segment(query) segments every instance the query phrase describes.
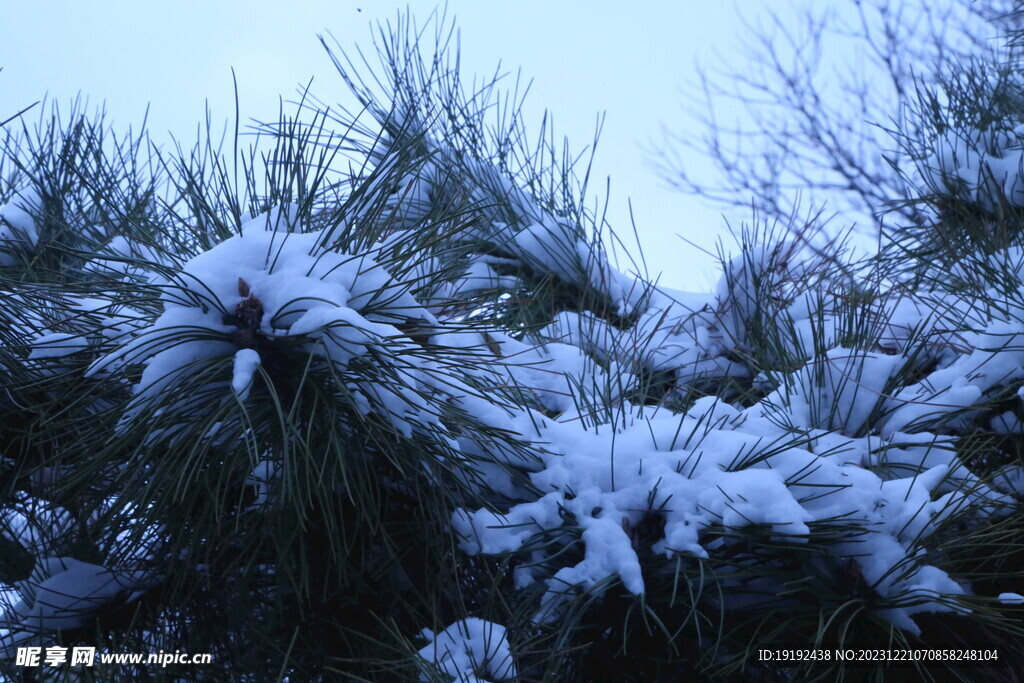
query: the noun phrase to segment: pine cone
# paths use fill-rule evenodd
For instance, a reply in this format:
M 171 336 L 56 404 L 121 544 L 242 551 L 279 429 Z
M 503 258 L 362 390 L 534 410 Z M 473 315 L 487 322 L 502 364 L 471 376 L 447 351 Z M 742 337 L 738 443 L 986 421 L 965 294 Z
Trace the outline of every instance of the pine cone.
M 237 327 L 232 336 L 232 342 L 240 348 L 254 348 L 256 339 L 256 332 L 259 330 L 264 312 L 262 302 L 251 293 L 251 288 L 243 278 L 238 278 L 238 292 L 240 296 L 245 297 L 236 307 L 234 316 Z

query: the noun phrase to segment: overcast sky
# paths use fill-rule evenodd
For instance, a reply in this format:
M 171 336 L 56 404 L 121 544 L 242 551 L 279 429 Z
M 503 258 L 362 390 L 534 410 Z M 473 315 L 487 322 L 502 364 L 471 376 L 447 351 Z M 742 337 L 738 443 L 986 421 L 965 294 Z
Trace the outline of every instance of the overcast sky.
M 148 103 L 150 135 L 159 142 L 175 137 L 191 145 L 208 100 L 215 122 L 234 116 L 231 68 L 237 73 L 242 119 L 273 120 L 278 109 L 278 96 L 293 98 L 297 85 L 313 79 L 312 92 L 329 104 L 343 99 L 345 88 L 315 36 L 329 30 L 344 47 L 370 47 L 373 22 L 391 18 L 408 4 L 415 15 L 426 18 L 437 3 L 364 0 L 293 0 L 289 2 L 185 0 L 173 3 L 55 0 L 44 3 L 4 1 L 0 40 L 0 120 L 45 95 L 64 105 L 80 92 L 93 105 L 105 104 L 109 117 L 119 128 L 140 123 Z M 719 211 L 667 188 L 650 164 L 649 151 L 662 124 L 677 130 L 697 125 L 682 115 L 683 86 L 698 59 L 713 61 L 716 54 L 733 52 L 739 13 L 757 12 L 765 0 L 726 1 L 692 0 L 554 2 L 550 0 L 519 0 L 507 3 L 449 0 L 448 11 L 460 27 L 463 74 L 492 74 L 499 61 L 512 74 L 518 69 L 534 82 L 527 105 L 527 122 L 538 122 L 545 107 L 553 116 L 556 128 L 578 150 L 591 141 L 599 112 L 607 113 L 594 171 L 603 195 L 605 176 L 611 176 L 610 221 L 624 239 L 632 235 L 627 199 L 631 199 L 639 234 L 651 271 L 663 271 L 662 284 L 692 290 L 708 289 L 716 279 L 714 261 L 676 237 L 680 234 L 712 250 L 725 225 Z

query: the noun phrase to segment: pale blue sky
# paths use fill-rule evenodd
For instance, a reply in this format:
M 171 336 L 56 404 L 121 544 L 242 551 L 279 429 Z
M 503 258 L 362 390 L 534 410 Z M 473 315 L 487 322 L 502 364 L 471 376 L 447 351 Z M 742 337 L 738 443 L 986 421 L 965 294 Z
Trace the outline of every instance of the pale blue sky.
M 158 141 L 168 140 L 168 132 L 191 145 L 208 101 L 216 122 L 233 116 L 231 68 L 237 73 L 242 117 L 269 120 L 276 116 L 279 95 L 291 99 L 298 84 L 313 78 L 313 92 L 330 104 L 343 98 L 345 89 L 315 37 L 329 29 L 346 48 L 358 44 L 369 48 L 373 21 L 392 18 L 407 2 L 369 0 L 213 1 L 186 0 L 172 3 L 54 0 L 44 3 L 0 0 L 4 20 L 0 26 L 0 116 L 6 116 L 46 94 L 63 105 L 80 92 L 94 105 L 105 103 L 108 115 L 118 126 L 138 125 L 148 102 L 150 135 Z M 591 187 L 603 189 L 606 175 L 612 178 L 609 219 L 625 240 L 631 236 L 627 198 L 631 198 L 638 229 L 651 270 L 664 272 L 662 284 L 683 289 L 709 289 L 715 278 L 714 261 L 676 237 L 678 233 L 712 250 L 725 225 L 719 211 L 667 188 L 646 159 L 642 146 L 656 141 L 660 124 L 678 128 L 696 125 L 682 116 L 681 90 L 697 59 L 734 51 L 738 12 L 760 11 L 765 0 L 734 3 L 703 0 L 651 1 L 591 0 L 587 2 L 449 0 L 448 11 L 460 27 L 464 74 L 491 74 L 500 60 L 505 71 L 519 70 L 534 81 L 527 108 L 527 120 L 538 122 L 545 107 L 552 113 L 556 127 L 577 150 L 590 142 L 599 111 L 607 114 Z M 426 17 L 436 4 L 427 1 L 407 3 L 416 15 Z

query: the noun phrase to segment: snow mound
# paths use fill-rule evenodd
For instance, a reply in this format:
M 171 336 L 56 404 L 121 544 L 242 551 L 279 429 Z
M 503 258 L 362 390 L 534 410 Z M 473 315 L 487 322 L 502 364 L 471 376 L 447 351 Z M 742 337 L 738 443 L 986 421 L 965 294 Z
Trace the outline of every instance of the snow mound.
M 425 629 L 423 633 L 431 642 L 418 652 L 419 657 L 434 665 L 438 671 L 452 677 L 460 683 L 488 683 L 492 681 L 511 681 L 517 677 L 516 669 L 503 626 L 477 618 L 467 618 L 453 624 L 436 635 Z M 432 679 L 424 677 L 424 681 Z

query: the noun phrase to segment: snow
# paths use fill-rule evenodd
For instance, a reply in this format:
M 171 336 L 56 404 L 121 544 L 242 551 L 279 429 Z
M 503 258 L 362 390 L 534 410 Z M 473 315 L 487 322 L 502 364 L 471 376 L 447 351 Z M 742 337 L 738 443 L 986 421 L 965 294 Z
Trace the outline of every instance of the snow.
M 914 478 L 885 482 L 866 470 L 833 464 L 795 447 L 760 463 L 757 453 L 776 442 L 779 431 L 766 420 L 750 416 L 740 424 L 718 421 L 704 427 L 691 417 L 651 420 L 645 426 L 616 434 L 617 443 L 569 424 L 553 424 L 546 433 L 553 456 L 547 468 L 529 476 L 538 489 L 552 491 L 536 501 L 514 505 L 503 515 L 487 510 L 455 514 L 453 524 L 464 539 L 461 547 L 469 553 L 503 553 L 523 546 L 541 530 L 563 526 L 562 508 L 572 513 L 583 530 L 584 560 L 558 570 L 547 582 L 545 618 L 569 595 L 566 587 L 596 588 L 610 577 L 617 577 L 629 591 L 640 594 L 644 589 L 638 556 L 622 526 L 638 524 L 648 508 L 666 519 L 664 536 L 653 549 L 670 557 L 681 552 L 707 556 L 710 549 L 701 537 L 713 523 L 736 528 L 761 524 L 773 530 L 779 543 L 806 543 L 810 522 L 845 515 L 863 519 L 866 527 L 875 528 L 874 537 L 849 546 L 848 552 L 885 594 L 896 595 L 910 589 L 962 593 L 962 589 L 941 571 L 910 570 L 902 581 L 884 580 L 893 570 L 915 556 L 913 543 L 936 525 L 950 500 L 929 501 L 929 492 L 946 476 L 946 467 L 938 467 Z M 831 481 L 831 495 L 819 495 Z M 865 550 L 877 546 L 880 552 L 863 555 Z M 740 461 L 753 464 L 735 470 Z
M 1006 605 L 1024 605 L 1024 596 L 1016 593 L 1009 592 L 1005 593 L 1001 593 L 998 597 L 999 602 Z
M 599 244 L 588 244 L 566 221 L 550 220 L 531 224 L 511 235 L 511 239 L 503 244 L 518 256 L 541 272 L 549 272 L 570 283 L 587 285 L 594 290 L 606 293 L 609 299 L 617 304 L 617 312 L 621 315 L 628 315 L 636 298 L 630 296 L 629 285 L 622 275 L 612 269 Z
M 36 337 L 32 342 L 32 350 L 29 356 L 31 360 L 46 358 L 59 358 L 88 348 L 87 341 L 76 335 L 57 332 L 52 332 Z
M 244 224 L 239 233 L 184 263 L 180 273 L 162 292 L 163 314 L 92 364 L 88 374 L 96 375 L 141 362 L 145 367 L 124 420 L 129 421 L 160 406 L 186 413 L 189 399 L 174 392 L 206 364 L 232 357 L 231 374 L 223 377 L 223 386 L 244 401 L 261 358 L 260 345 L 299 348 L 321 357 L 343 372 L 354 359 L 375 351 L 394 357 L 410 347 L 403 332 L 394 326 L 410 321 L 429 328 L 437 319 L 369 256 L 335 252 L 322 248 L 323 234 L 317 231 L 305 233 L 277 231 L 287 220 L 272 215 L 255 217 Z M 359 394 L 409 436 L 417 424 L 434 422 L 413 389 L 421 382 L 419 369 L 405 361 L 398 372 L 407 388 L 388 391 L 370 382 L 358 388 Z
M 418 652 L 419 657 L 435 666 L 439 672 L 452 677 L 460 683 L 484 683 L 515 680 L 517 674 L 504 627 L 478 618 L 467 618 L 452 624 L 436 635 L 425 629 L 423 634 L 431 642 Z M 433 680 L 423 676 L 422 681 Z
M 232 389 L 240 401 L 245 401 L 251 388 L 254 375 L 259 367 L 261 360 L 258 353 L 252 349 L 241 349 L 235 352 L 232 382 Z
M 15 195 L 9 202 L 0 206 L 0 267 L 16 265 L 20 259 L 18 254 L 34 248 L 39 241 L 39 232 L 33 217 L 41 212 L 42 200 L 36 190 L 25 190 Z
M 993 477 L 993 486 L 1006 493 L 1024 496 L 1024 467 L 1012 465 L 1007 465 L 997 471 Z
M 438 288 L 433 297 L 442 307 L 445 302 L 460 298 L 468 298 L 484 292 L 513 290 L 519 282 L 516 278 L 499 274 L 488 260 L 482 256 L 470 259 L 459 278 L 454 282 L 444 284 Z
M 887 403 L 886 387 L 893 375 L 902 368 L 904 359 L 899 356 L 857 351 L 841 347 L 828 349 L 823 357 L 812 360 L 784 386 L 772 393 L 761 402 L 761 414 L 766 417 L 782 412 L 791 427 L 833 430 L 845 435 L 857 435 L 868 425 L 874 423 L 868 419 Z
M 919 633 L 913 615 L 930 611 L 965 611 L 954 600 L 969 589 L 926 558 L 921 549 L 950 517 L 977 518 L 1003 514 L 1017 505 L 1007 491 L 1018 491 L 1019 472 L 1008 470 L 992 484 L 973 472 L 956 455 L 956 439 L 942 432 L 962 425 L 971 411 L 983 405 L 991 389 L 1024 381 L 1024 312 L 977 310 L 963 303 L 937 308 L 941 291 L 877 300 L 879 351 L 839 344 L 841 319 L 810 293 L 781 302 L 771 322 L 795 334 L 781 338 L 790 353 L 808 357 L 802 368 L 757 379 L 774 388 L 750 407 L 739 409 L 711 396 L 698 400 L 684 416 L 649 411 L 624 401 L 613 424 L 565 403 L 539 401 L 557 414 L 550 420 L 535 420 L 518 434 L 542 447 L 543 466 L 528 475 L 539 496 L 500 509 L 461 510 L 451 517 L 463 550 L 471 554 L 517 553 L 529 547 L 533 568 L 515 572 L 520 589 L 541 581 L 547 589 L 535 618 L 544 621 L 558 618 L 560 607 L 578 591 L 602 593 L 614 578 L 628 591 L 641 595 L 645 589 L 637 547 L 627 531 L 649 513 L 664 518 L 664 534 L 650 546 L 658 554 L 709 557 L 729 542 L 706 533 L 714 527 L 762 527 L 780 544 L 811 543 L 811 527 L 842 518 L 867 532 L 832 544 L 829 551 L 852 562 L 874 591 L 900 605 L 877 612 L 908 632 Z M 785 245 L 761 249 L 731 261 L 715 299 L 648 290 L 645 308 L 631 328 L 616 329 L 591 312 L 563 312 L 539 332 L 540 345 L 533 349 L 502 341 L 502 350 L 515 351 L 524 366 L 513 370 L 519 385 L 541 390 L 552 385 L 529 366 L 578 375 L 586 363 L 557 349 L 574 346 L 596 362 L 591 373 L 607 386 L 628 384 L 637 366 L 673 371 L 675 391 L 712 378 L 743 377 L 743 369 L 724 359 L 731 350 L 746 348 L 749 320 L 765 313 L 752 307 L 803 267 Z M 578 529 L 584 556 L 568 563 L 558 544 L 536 549 L 541 534 L 567 527 Z M 1003 431 L 1016 430 L 1017 418 L 1006 413 L 995 420 Z M 909 383 L 914 367 L 935 361 L 935 369 Z M 573 405 L 585 404 L 579 385 L 567 386 Z M 594 393 L 588 405 L 606 405 L 611 398 Z M 974 331 L 953 334 L 969 317 Z
M 19 543 L 35 555 L 47 554 L 54 548 L 66 542 L 76 530 L 73 516 L 63 507 L 30 495 L 24 492 L 18 492 L 0 516 L 0 533 Z M 36 476 L 46 476 L 43 471 Z
M 104 567 L 80 561 L 70 557 L 40 557 L 29 578 L 16 584 L 20 600 L 9 608 L 0 620 L 6 632 L 0 635 L 0 650 L 4 657 L 12 657 L 16 647 L 41 633 L 87 626 L 101 609 L 119 601 L 129 602 L 138 598 L 145 589 L 155 584 L 155 578 L 144 572 L 116 572 Z
M 960 130 L 950 129 L 935 141 L 935 151 L 922 165 L 923 180 L 935 191 L 960 197 L 976 203 L 987 211 L 996 211 L 1003 200 L 1013 206 L 1024 206 L 1024 144 L 1024 124 L 1009 130 L 990 129 L 983 131 L 969 128 Z
M 269 457 L 263 457 L 253 468 L 246 481 L 247 485 L 255 487 L 256 497 L 250 507 L 252 509 L 257 509 L 269 503 L 276 490 L 276 486 L 280 477 L 280 467 Z

